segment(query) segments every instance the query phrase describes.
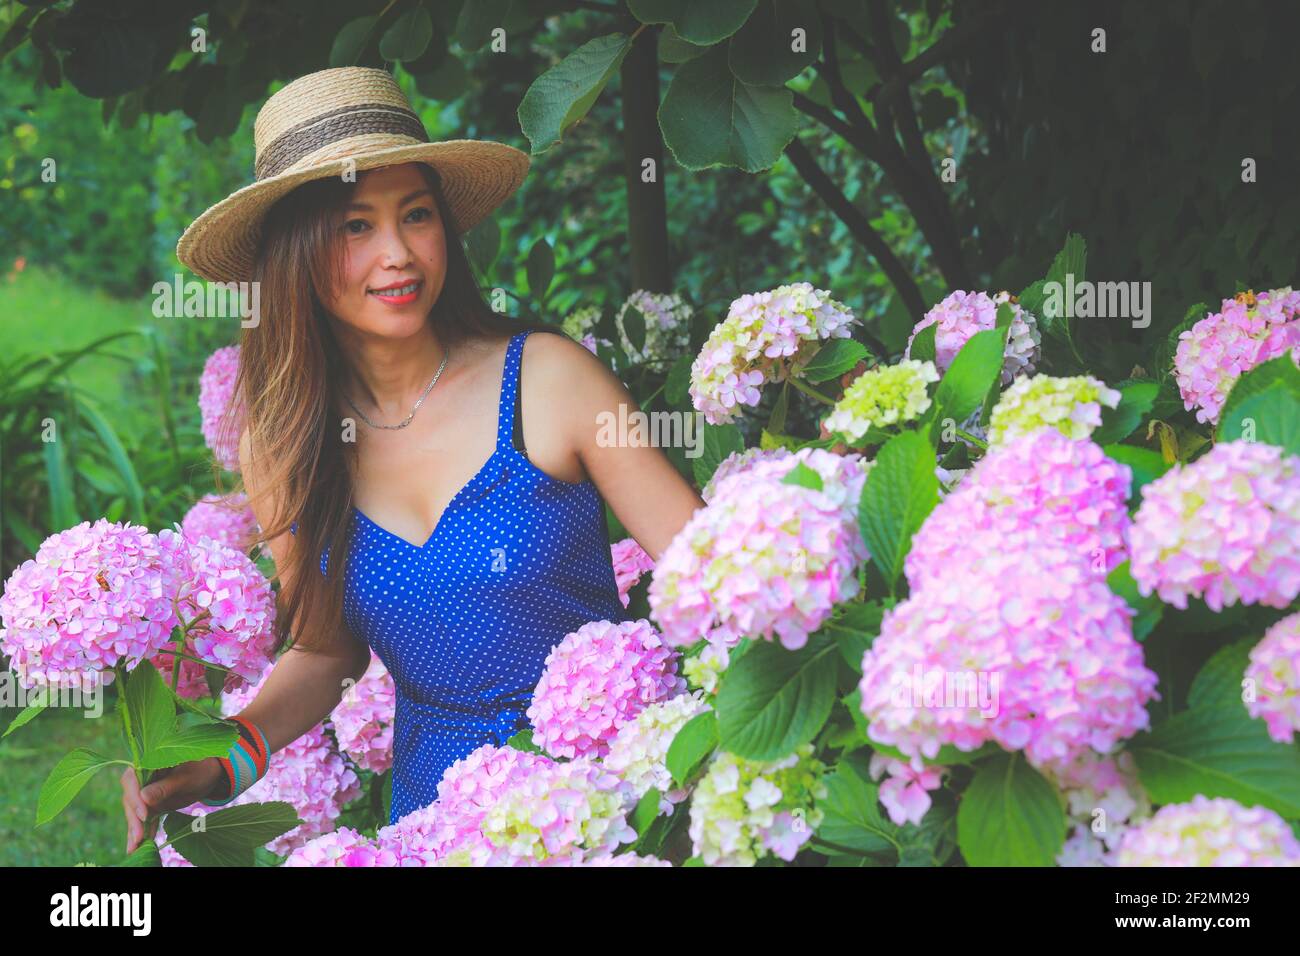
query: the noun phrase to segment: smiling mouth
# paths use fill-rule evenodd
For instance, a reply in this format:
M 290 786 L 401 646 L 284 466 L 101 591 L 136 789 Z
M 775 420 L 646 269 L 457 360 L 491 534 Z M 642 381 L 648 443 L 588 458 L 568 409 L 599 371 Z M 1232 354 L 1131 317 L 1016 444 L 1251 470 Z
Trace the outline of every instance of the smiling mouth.
M 370 294 L 387 299 L 405 299 L 413 297 L 418 291 L 422 283 L 421 279 L 400 287 L 378 290 L 370 290 Z

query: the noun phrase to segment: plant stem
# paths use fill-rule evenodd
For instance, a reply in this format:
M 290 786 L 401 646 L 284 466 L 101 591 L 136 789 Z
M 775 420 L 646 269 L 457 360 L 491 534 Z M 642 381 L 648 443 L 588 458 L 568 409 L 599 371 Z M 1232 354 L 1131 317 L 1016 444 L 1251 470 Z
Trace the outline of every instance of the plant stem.
M 832 406 L 836 405 L 836 401 L 816 390 L 796 377 L 790 376 L 786 380 L 797 389 L 816 400 Z
M 957 435 L 982 449 L 987 450 L 989 446 L 987 442 L 976 437 L 959 428 L 954 428 Z

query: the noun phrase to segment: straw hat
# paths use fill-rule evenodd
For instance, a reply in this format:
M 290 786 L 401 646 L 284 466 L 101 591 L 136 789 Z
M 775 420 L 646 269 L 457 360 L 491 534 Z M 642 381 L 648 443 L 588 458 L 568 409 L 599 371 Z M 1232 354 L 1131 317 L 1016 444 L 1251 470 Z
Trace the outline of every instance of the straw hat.
M 219 282 L 251 280 L 263 217 L 277 200 L 306 181 L 342 175 L 350 159 L 357 170 L 421 160 L 437 169 L 457 229 L 462 233 L 483 219 L 519 187 L 531 163 L 528 154 L 502 143 L 474 140 L 430 142 L 426 130 L 392 76 L 386 70 L 361 66 L 325 69 L 294 80 L 269 97 L 255 119 L 255 181 L 207 209 L 186 230 L 177 244 L 176 257 L 199 277 Z

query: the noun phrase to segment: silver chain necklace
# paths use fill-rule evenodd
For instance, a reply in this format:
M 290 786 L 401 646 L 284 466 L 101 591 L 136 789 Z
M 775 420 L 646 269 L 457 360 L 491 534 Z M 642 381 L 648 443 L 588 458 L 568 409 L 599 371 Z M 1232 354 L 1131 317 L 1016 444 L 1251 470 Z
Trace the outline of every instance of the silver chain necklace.
M 411 411 L 402 422 L 396 425 L 388 425 L 378 424 L 370 420 L 356 405 L 348 395 L 343 395 L 349 404 L 365 423 L 374 428 L 391 429 L 400 429 L 406 427 L 412 420 L 414 415 L 440 376 L 447 363 L 449 355 L 449 349 L 444 354 L 443 360 L 433 378 L 423 391 L 420 397 L 415 403 Z

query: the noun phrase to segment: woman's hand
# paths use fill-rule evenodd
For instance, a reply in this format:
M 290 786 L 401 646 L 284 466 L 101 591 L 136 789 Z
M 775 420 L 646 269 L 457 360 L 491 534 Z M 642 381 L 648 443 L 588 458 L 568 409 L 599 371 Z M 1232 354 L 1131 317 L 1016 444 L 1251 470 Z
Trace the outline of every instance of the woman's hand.
M 210 757 L 157 771 L 150 782 L 142 788 L 138 783 L 135 769 L 128 766 L 121 777 L 123 796 L 122 800 L 127 824 L 126 854 L 132 853 L 142 842 L 147 828 L 151 838 L 156 829 L 152 824 L 162 812 L 179 809 L 211 796 L 213 791 L 223 779 L 224 773 L 218 758 Z

